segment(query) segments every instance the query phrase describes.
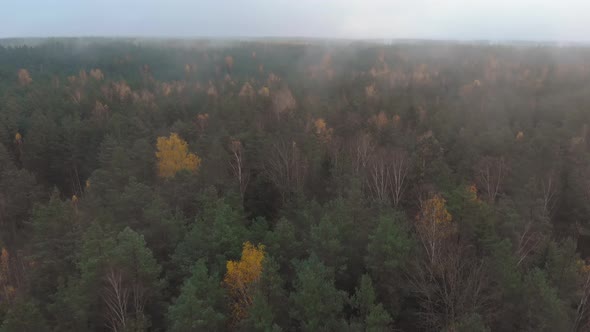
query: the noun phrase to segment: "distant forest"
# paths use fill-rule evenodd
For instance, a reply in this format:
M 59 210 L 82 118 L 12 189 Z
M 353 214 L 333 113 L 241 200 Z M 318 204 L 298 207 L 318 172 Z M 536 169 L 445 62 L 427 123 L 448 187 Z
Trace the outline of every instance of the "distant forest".
M 510 331 L 590 331 L 590 186 L 590 47 L 524 44 L 499 45 L 415 42 L 382 44 L 368 42 L 285 40 L 217 41 L 194 40 L 50 39 L 23 46 L 17 39 L 0 44 L 0 119 L 0 332 L 87 331 L 434 331 L 457 332 Z

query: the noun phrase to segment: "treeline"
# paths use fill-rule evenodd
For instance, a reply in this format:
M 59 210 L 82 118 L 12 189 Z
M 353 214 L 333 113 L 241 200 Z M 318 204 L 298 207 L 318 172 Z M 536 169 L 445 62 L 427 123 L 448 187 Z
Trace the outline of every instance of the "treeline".
M 585 331 L 589 329 L 590 265 L 584 259 L 589 252 L 590 182 L 590 48 L 573 48 L 432 44 L 394 45 L 299 42 L 113 41 L 91 40 L 50 40 L 36 45 L 0 48 L 0 331 L 545 331 Z

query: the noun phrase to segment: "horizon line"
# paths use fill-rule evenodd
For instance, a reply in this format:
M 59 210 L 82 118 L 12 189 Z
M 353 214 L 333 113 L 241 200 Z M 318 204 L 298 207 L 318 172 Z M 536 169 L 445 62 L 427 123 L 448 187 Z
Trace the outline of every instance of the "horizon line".
M 265 36 L 251 36 L 227 35 L 223 36 L 205 35 L 184 36 L 164 35 L 160 36 L 156 35 L 80 35 L 61 36 L 57 35 L 55 36 L 0 36 L 0 40 L 31 39 L 136 39 L 179 40 L 243 40 L 286 39 L 333 41 L 368 41 L 372 42 L 379 41 L 414 41 L 437 42 L 456 42 L 463 43 L 476 42 L 509 43 L 513 42 L 548 43 L 553 43 L 586 44 L 590 43 L 590 39 L 580 40 L 556 39 L 526 38 L 505 38 L 501 39 L 479 38 L 451 38 L 429 37 L 340 37 L 318 36 L 275 36 L 271 35 Z

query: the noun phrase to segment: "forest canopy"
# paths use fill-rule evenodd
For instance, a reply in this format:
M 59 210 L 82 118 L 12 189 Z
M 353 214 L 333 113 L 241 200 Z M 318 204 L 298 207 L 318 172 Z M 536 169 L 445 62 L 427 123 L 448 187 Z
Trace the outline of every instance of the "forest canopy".
M 238 41 L 121 39 L 50 39 L 0 41 L 0 180 L 0 331 L 586 331 L 590 329 L 590 203 L 590 48 L 579 46 L 424 42 L 382 43 L 287 39 Z

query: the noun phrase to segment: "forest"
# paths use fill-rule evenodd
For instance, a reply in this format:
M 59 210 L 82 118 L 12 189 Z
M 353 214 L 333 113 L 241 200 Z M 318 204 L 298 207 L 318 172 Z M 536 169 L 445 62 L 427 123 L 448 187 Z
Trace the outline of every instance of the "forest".
M 403 41 L 390 43 L 294 39 L 222 40 L 66 38 L 58 39 L 0 40 L 0 332 L 86 331 L 177 331 L 434 331 L 457 332 L 512 331 L 590 331 L 590 173 L 590 47 L 580 45 L 508 44 Z

